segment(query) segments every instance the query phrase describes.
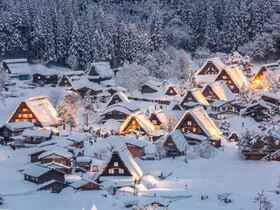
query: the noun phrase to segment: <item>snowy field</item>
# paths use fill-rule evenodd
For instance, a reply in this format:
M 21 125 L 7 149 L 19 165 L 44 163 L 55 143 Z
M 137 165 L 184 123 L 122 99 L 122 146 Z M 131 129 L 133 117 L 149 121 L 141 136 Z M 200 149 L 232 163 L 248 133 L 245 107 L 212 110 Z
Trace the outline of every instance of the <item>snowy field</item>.
M 173 210 L 183 210 L 187 207 L 192 210 L 199 210 L 203 209 L 212 210 L 254 210 L 257 208 L 254 199 L 257 192 L 264 190 L 269 200 L 273 202 L 274 209 L 280 209 L 280 196 L 273 193 L 279 181 L 280 173 L 280 167 L 279 162 L 253 161 L 243 161 L 239 159 L 237 147 L 233 144 L 226 143 L 223 150 L 218 151 L 217 155 L 212 159 L 198 159 L 190 160 L 186 164 L 183 158 L 171 159 L 165 159 L 158 161 L 138 161 L 146 174 L 150 174 L 156 176 L 163 172 L 164 175 L 171 174 L 166 180 L 160 181 L 151 189 L 148 192 L 142 193 L 137 197 L 129 194 L 120 193 L 112 197 L 104 191 L 77 192 L 69 188 L 64 189 L 60 194 L 53 194 L 43 191 L 36 191 L 36 185 L 24 181 L 22 174 L 18 171 L 28 163 L 27 157 L 28 149 L 22 149 L 14 151 L 6 147 L 0 147 L 0 195 L 4 197 L 5 204 L 1 209 L 18 210 L 22 209 L 35 210 L 83 210 L 81 209 L 90 210 L 94 203 L 99 210 L 115 209 L 113 210 L 126 209 L 124 205 L 127 201 L 136 201 L 140 203 L 144 203 L 150 201 L 157 201 L 165 203 L 170 203 L 169 208 Z M 225 204 L 217 199 L 217 194 L 230 193 L 230 197 L 233 202 L 229 204 Z M 208 200 L 201 200 L 201 195 L 208 195 Z M 189 190 L 179 192 L 180 188 Z M 170 198 L 165 196 L 170 194 Z M 185 193 L 186 197 L 181 195 Z M 107 197 L 103 197 L 106 193 Z

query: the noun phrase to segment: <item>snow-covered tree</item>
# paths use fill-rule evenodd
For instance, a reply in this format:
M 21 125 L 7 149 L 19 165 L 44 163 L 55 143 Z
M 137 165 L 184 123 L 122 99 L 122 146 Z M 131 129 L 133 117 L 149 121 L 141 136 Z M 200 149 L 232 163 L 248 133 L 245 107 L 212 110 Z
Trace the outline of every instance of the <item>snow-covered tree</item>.
M 134 91 L 138 89 L 148 80 L 149 76 L 149 71 L 143 66 L 139 65 L 135 63 L 131 63 L 133 64 L 125 64 L 120 70 L 117 74 L 116 78 L 116 82 L 121 86 L 125 88 L 130 91 Z

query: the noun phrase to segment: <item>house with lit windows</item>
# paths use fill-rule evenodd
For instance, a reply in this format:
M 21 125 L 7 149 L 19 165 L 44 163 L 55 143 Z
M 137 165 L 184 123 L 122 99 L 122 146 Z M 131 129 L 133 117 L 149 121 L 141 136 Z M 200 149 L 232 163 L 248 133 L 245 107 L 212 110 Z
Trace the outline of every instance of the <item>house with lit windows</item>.
M 125 134 L 136 133 L 149 136 L 153 136 L 153 133 L 154 135 L 156 131 L 156 127 L 153 124 L 149 119 L 149 118 L 142 113 L 134 113 L 136 114 L 131 114 L 123 123 L 120 128 L 120 133 Z
M 185 112 L 182 117 L 176 125 L 174 130 L 178 129 L 182 131 L 182 133 L 186 135 L 190 134 L 194 134 L 199 137 L 198 138 L 198 140 L 207 138 L 206 139 L 210 140 L 211 143 L 216 146 L 220 146 L 222 137 L 222 133 L 213 120 L 209 117 L 207 113 L 204 109 L 203 107 L 197 107 L 195 108 Z M 205 138 L 201 138 L 199 136 L 201 136 Z
M 133 186 L 136 182 L 140 181 L 140 180 L 143 175 L 143 171 L 125 147 L 114 149 L 109 160 L 102 171 L 98 177 L 99 181 L 104 182 L 113 182 L 117 184 L 119 186 Z
M 254 76 L 251 81 L 251 89 L 254 90 L 268 90 L 272 87 L 271 78 L 270 79 L 271 72 L 268 67 L 264 66 L 262 66 L 259 70 Z M 275 76 L 274 74 L 273 76 Z
M 8 121 L 9 123 L 14 122 L 20 122 L 27 121 L 32 123 L 36 126 L 41 127 L 56 127 L 60 125 L 60 120 L 57 112 L 49 100 L 45 97 L 32 97 L 20 103 L 13 114 L 11 116 Z

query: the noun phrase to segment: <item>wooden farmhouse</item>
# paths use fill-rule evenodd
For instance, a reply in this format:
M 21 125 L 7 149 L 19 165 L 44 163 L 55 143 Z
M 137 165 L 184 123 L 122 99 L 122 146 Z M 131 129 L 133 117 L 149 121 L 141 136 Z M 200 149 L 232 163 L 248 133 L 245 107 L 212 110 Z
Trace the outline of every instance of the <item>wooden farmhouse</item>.
M 167 86 L 167 87 L 165 91 L 165 95 L 170 96 L 179 96 L 180 95 L 178 90 L 177 89 L 175 85 L 171 85 Z
M 224 81 L 224 82 L 233 93 L 238 93 L 244 89 L 247 89 L 249 86 L 249 84 L 246 77 L 242 71 L 238 66 L 232 65 L 233 66 L 228 66 L 219 73 L 215 81 Z
M 11 116 L 8 122 L 22 122 L 27 121 L 32 123 L 36 126 L 43 127 L 58 127 L 60 124 L 60 120 L 58 117 L 58 113 L 50 102 L 46 97 L 33 97 L 21 102 L 15 111 Z
M 71 81 L 72 83 L 71 78 L 67 77 L 69 76 L 63 75 L 61 79 L 59 80 L 57 85 L 60 87 L 72 87 Z
M 0 129 L 0 136 L 2 136 L 5 142 L 6 142 L 10 141 L 11 137 L 17 136 L 22 134 L 26 129 L 31 129 L 35 126 L 32 123 L 28 122 L 14 122 L 12 123 L 7 123 L 3 125 Z
M 189 91 L 188 91 L 183 98 L 180 104 L 181 108 L 182 107 L 186 110 L 194 107 L 198 105 L 201 105 L 208 108 L 209 104 L 207 100 L 202 93 L 200 89 L 194 89 Z
M 200 69 L 197 70 L 195 74 L 195 81 L 198 85 L 203 86 L 208 83 L 214 82 L 217 76 L 222 70 L 226 68 L 226 65 L 222 62 L 220 58 L 216 57 L 217 58 L 212 58 L 207 60 Z
M 204 95 L 208 102 L 212 103 L 211 102 L 219 100 L 224 101 L 231 101 L 235 99 L 234 95 L 228 87 L 228 86 L 225 85 L 223 81 L 216 81 L 216 82 L 209 84 L 208 84 L 203 88 L 202 93 Z
M 81 191 L 82 191 L 99 190 L 100 188 L 99 184 L 93 180 L 86 179 L 82 178 L 82 179 L 76 181 L 70 184 L 71 187 L 76 190 Z
M 32 72 L 32 68 L 30 64 L 28 63 L 27 59 L 23 58 L 21 59 L 7 59 L 2 61 L 2 64 L 4 69 L 10 76 L 10 78 L 16 78 L 20 80 L 30 80 L 31 78 Z
M 103 89 L 101 86 L 96 83 L 91 82 L 86 78 L 82 78 L 82 79 L 74 81 L 72 81 L 72 89 L 76 92 L 83 98 L 87 96 L 96 96 L 101 93 L 102 93 Z
M 219 119 L 223 118 L 227 115 L 238 115 L 240 114 L 242 109 L 245 108 L 244 106 L 233 100 L 234 101 L 216 101 L 211 104 L 211 116 L 212 114 L 216 117 L 215 118 Z
M 262 95 L 261 98 L 264 101 L 268 104 L 272 105 L 273 106 L 280 108 L 280 94 L 268 93 L 266 93 Z
M 111 136 L 103 140 L 107 143 L 112 146 L 111 147 L 115 148 L 121 146 L 127 149 L 132 156 L 135 157 L 140 158 L 146 155 L 146 153 L 151 153 L 150 151 L 154 149 L 154 144 L 151 143 L 148 139 L 144 138 L 138 138 L 134 136 Z
M 59 79 L 57 74 L 52 74 L 48 75 L 40 73 L 36 73 L 31 77 L 33 77 L 32 81 L 37 84 L 41 85 L 41 86 L 50 84 L 51 85 L 56 85 Z
M 262 90 L 266 90 L 270 89 L 272 84 L 270 82 L 269 77 L 270 71 L 266 66 L 262 66 L 257 73 L 256 73 L 252 79 L 251 84 L 251 88 L 252 90 L 256 90 L 260 89 Z
M 117 104 L 122 103 L 128 103 L 130 102 L 128 98 L 125 94 L 126 93 L 120 92 L 118 92 L 114 94 L 110 99 L 107 105 L 107 107 Z
M 51 139 L 53 134 L 52 135 L 52 131 L 47 129 L 35 129 L 37 130 L 31 129 L 26 129 L 22 134 L 22 135 L 24 138 L 24 143 L 27 144 L 39 144 L 43 142 L 45 142 Z
M 45 152 L 44 152 L 38 156 L 39 162 L 45 165 L 46 165 L 51 168 L 59 169 L 59 170 L 64 172 L 65 173 L 71 173 L 72 161 L 74 155 L 65 149 L 56 147 L 58 148 L 49 150 Z
M 164 150 L 166 151 L 166 155 L 169 157 L 173 157 L 177 156 L 184 155 L 187 147 L 187 142 L 185 137 L 181 130 L 176 130 L 167 135 L 167 136 L 163 144 Z
M 155 126 L 153 124 L 149 119 L 148 117 L 141 113 L 137 113 L 131 115 L 125 120 L 121 126 L 120 131 L 120 133 L 124 134 L 135 133 L 142 135 L 145 135 L 152 136 L 155 134 L 156 130 Z
M 158 81 L 151 80 L 142 85 L 141 89 L 140 90 L 142 94 L 152 94 L 160 92 L 162 84 L 162 83 Z
M 149 118 L 149 119 L 157 129 L 166 129 L 168 127 L 169 121 L 169 116 L 164 112 L 160 110 L 161 111 L 156 111 L 152 113 L 151 114 Z
M 211 142 L 213 144 L 216 146 L 220 146 L 221 141 L 222 137 L 222 133 L 220 130 L 202 107 L 198 107 L 191 110 L 185 112 L 181 119 L 177 124 L 175 128 L 175 130 L 180 129 L 184 134 L 193 133 L 191 134 L 201 135 L 207 137 Z
M 93 82 L 97 82 L 100 83 L 101 81 L 108 80 L 112 79 L 112 78 L 114 75 L 114 73 L 111 67 L 109 62 L 98 62 L 90 64 L 88 72 L 88 76 L 89 80 Z
M 240 137 L 239 137 L 238 133 L 234 132 L 231 132 L 227 138 L 229 142 L 239 142 L 240 141 Z
M 262 100 L 260 100 L 256 102 L 248 105 L 243 111 L 242 109 L 242 115 L 245 116 L 249 116 L 251 117 L 258 122 L 265 121 L 267 121 L 270 117 L 271 111 L 271 107 L 268 105 Z
M 23 171 L 24 176 L 24 180 L 32 182 L 38 184 L 42 184 L 48 182 L 52 180 L 56 180 L 64 183 L 64 174 L 56 170 L 46 167 L 38 165 L 32 164 Z
M 66 186 L 67 188 L 67 184 L 66 184 L 63 182 L 56 180 L 51 180 L 49 181 L 42 184 L 41 183 L 38 189 L 40 191 L 44 190 L 52 193 L 60 193 Z
M 102 121 L 106 121 L 105 122 L 111 119 L 119 121 L 123 121 L 129 117 L 133 112 L 130 110 L 125 106 L 117 105 L 115 105 L 105 109 L 101 114 Z
M 143 175 L 143 173 L 140 167 L 127 150 L 126 148 L 121 148 L 113 151 L 110 159 L 99 176 L 99 180 L 102 181 L 118 180 L 118 186 L 123 181 L 125 181 L 127 185 L 132 185 L 132 186 L 136 183 L 134 182 L 140 181 L 140 180 Z

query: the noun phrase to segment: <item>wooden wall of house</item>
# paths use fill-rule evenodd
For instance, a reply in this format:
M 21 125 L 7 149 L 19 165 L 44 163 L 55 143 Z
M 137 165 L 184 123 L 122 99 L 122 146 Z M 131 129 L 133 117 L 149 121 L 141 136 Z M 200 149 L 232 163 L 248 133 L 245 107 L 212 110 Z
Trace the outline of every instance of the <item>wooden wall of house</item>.
M 186 114 L 184 118 L 177 127 L 176 129 L 180 129 L 182 132 L 183 133 L 190 133 L 206 136 L 207 138 L 207 136 L 204 132 L 196 122 L 190 114 Z
M 172 157 L 182 155 L 182 154 L 178 149 L 176 145 L 170 136 L 168 136 L 164 144 L 164 148 L 166 152 L 166 154 L 168 157 Z
M 219 70 L 210 60 L 205 66 L 199 73 L 199 75 L 215 75 L 219 73 Z
M 32 123 L 36 126 L 42 127 L 41 123 L 39 121 L 34 114 L 29 108 L 26 104 L 25 102 L 22 102 L 17 109 L 10 119 L 9 122 L 17 122 L 28 121 Z
M 128 116 L 127 114 L 117 111 L 114 110 L 114 111 L 107 113 L 104 115 L 103 116 L 103 120 L 115 119 L 116 120 L 125 120 Z
M 156 93 L 158 91 L 154 89 L 147 85 L 143 85 L 141 89 L 141 93 L 144 94 Z
M 54 154 L 50 155 L 40 159 L 40 161 L 42 164 L 46 164 L 49 163 L 54 162 L 65 165 L 66 166 L 71 166 L 71 159 L 68 159 L 68 158 L 57 155 L 52 155 Z
M 119 156 L 118 153 L 113 153 L 110 161 L 105 168 L 101 176 L 132 176 L 132 175 L 127 168 L 124 163 Z M 123 173 L 120 172 L 123 170 Z M 111 173 L 112 172 L 114 173 Z

